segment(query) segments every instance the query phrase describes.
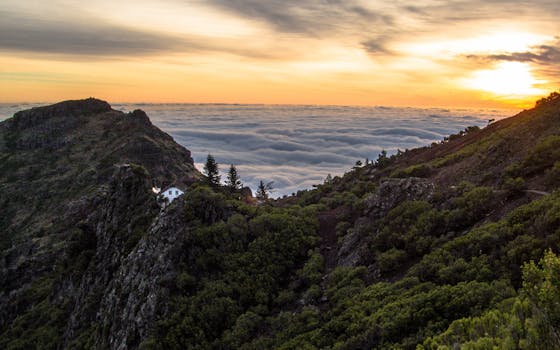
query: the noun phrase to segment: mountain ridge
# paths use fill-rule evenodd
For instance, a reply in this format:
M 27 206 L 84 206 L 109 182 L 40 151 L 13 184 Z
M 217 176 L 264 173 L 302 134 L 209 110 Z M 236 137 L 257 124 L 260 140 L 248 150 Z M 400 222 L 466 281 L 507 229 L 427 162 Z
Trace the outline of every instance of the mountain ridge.
M 0 268 L 1 291 L 0 306 L 4 311 L 0 324 L 13 322 L 18 314 L 31 312 L 38 302 L 48 303 L 57 312 L 67 314 L 68 310 L 55 301 L 61 293 L 54 291 L 61 286 L 77 284 L 73 281 L 82 272 L 86 272 L 90 261 L 97 259 L 95 252 L 105 236 L 117 248 L 100 250 L 106 254 L 104 258 L 98 258 L 102 267 L 104 259 L 120 261 L 123 254 L 132 249 L 160 209 L 150 187 L 174 183 L 185 185 L 196 181 L 202 176 L 195 168 L 189 151 L 174 142 L 172 138 L 152 125 L 146 114 L 139 110 L 128 113 L 113 110 L 107 102 L 90 98 L 85 100 L 69 101 L 19 112 L 12 117 L 0 123 L 0 205 L 5 213 L 0 223 L 2 258 Z M 111 196 L 116 192 L 129 199 L 131 203 L 123 203 L 112 217 L 115 221 L 119 215 L 125 217 L 118 228 L 105 224 L 108 228 L 99 232 L 102 218 L 112 212 Z M 53 292 L 47 299 L 38 298 L 29 304 L 24 297 L 38 284 L 50 285 Z M 67 294 L 61 299 L 67 302 L 79 297 L 79 284 L 73 288 L 61 287 Z M 129 188 L 119 190 L 119 180 L 129 184 Z M 138 198 L 130 197 L 135 188 L 143 194 Z M 82 286 L 88 291 L 97 284 Z M 103 285 L 111 279 L 106 276 Z M 100 271 L 98 275 L 103 276 L 107 273 Z
M 559 346 L 549 334 L 560 322 L 545 324 L 539 314 L 553 315 L 554 307 L 531 297 L 525 285 L 540 288 L 538 268 L 522 268 L 527 261 L 540 259 L 548 249 L 557 252 L 560 245 L 559 194 L 560 170 L 560 99 L 553 98 L 515 116 L 482 128 L 470 128 L 439 143 L 393 155 L 380 154 L 377 160 L 290 197 L 255 205 L 239 200 L 239 194 L 220 186 L 207 186 L 193 165 L 189 153 L 152 125 L 144 112 L 118 113 L 99 100 L 72 101 L 19 113 L 0 124 L 0 204 L 6 214 L 0 222 L 0 282 L 0 347 L 8 349 L 36 348 L 109 349 L 356 349 L 360 348 L 449 349 L 459 346 L 482 348 L 487 345 L 538 348 Z M 167 180 L 189 184 L 189 191 L 162 211 L 150 188 Z M 477 324 L 490 315 L 520 323 L 517 334 L 509 331 L 509 322 Z M 468 336 L 458 330 L 463 324 L 474 324 L 487 331 Z M 507 310 L 514 303 L 522 311 L 523 319 Z M 24 191 L 31 183 L 35 191 Z

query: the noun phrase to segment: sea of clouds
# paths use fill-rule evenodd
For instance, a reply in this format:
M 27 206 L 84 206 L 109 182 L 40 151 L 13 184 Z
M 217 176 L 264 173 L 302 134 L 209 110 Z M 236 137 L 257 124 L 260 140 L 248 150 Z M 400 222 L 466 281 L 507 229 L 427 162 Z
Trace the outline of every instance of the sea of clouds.
M 223 180 L 230 164 L 235 164 L 244 184 L 255 189 L 260 180 L 274 183 L 274 197 L 289 194 L 322 182 L 328 174 L 340 175 L 349 170 L 357 161 L 374 160 L 383 149 L 392 154 L 399 149 L 403 150 L 430 144 L 469 126 L 486 126 L 489 119 L 498 119 L 513 115 L 514 111 L 491 109 L 430 109 L 383 107 L 261 105 L 198 104 L 113 104 L 113 108 L 125 111 L 140 109 L 146 111 L 153 123 L 174 137 L 176 141 L 190 150 L 197 167 L 201 170 L 208 153 L 212 154 L 220 165 Z M 0 109 L 0 120 L 7 118 L 18 110 L 30 108 L 38 104 L 1 104 Z

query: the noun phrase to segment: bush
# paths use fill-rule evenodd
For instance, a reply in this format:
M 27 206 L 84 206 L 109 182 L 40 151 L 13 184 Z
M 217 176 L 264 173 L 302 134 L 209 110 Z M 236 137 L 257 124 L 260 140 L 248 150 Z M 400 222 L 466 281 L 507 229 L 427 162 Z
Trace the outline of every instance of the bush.
M 197 220 L 203 224 L 212 224 L 221 220 L 225 219 L 227 201 L 224 195 L 219 193 L 214 192 L 211 188 L 204 186 L 199 186 L 197 187 L 193 187 L 185 194 L 185 210 L 187 217 L 191 220 Z
M 506 178 L 503 184 L 503 189 L 506 190 L 509 196 L 516 196 L 522 193 L 526 190 L 526 185 L 525 181 L 522 177 L 518 177 L 514 178 L 510 177 Z
M 405 251 L 394 248 L 389 250 L 382 253 L 377 256 L 377 264 L 381 272 L 384 273 L 398 271 L 400 268 L 403 262 L 405 262 L 407 255 Z
M 433 350 L 463 348 L 472 349 L 560 349 L 560 338 L 557 333 L 560 326 L 560 309 L 558 302 L 560 295 L 560 259 L 548 250 L 538 267 L 534 262 L 526 263 L 523 268 L 523 289 L 518 297 L 506 299 L 495 308 L 485 312 L 479 316 L 473 316 L 456 320 L 444 332 L 426 339 L 418 349 Z
M 538 106 L 560 99 L 560 93 L 556 92 L 552 92 L 548 97 L 545 97 L 540 99 L 536 101 L 535 106 Z
M 542 140 L 529 152 L 528 156 L 524 159 L 523 164 L 526 174 L 533 174 L 553 166 L 555 162 L 560 161 L 560 136 L 556 135 L 550 135 Z
M 557 187 L 560 186 L 560 161 L 556 161 L 558 162 L 555 162 L 553 167 L 546 173 L 546 182 L 547 186 L 553 187 Z
M 484 217 L 493 207 L 494 198 L 495 198 L 492 188 L 488 187 L 473 187 L 464 183 L 458 191 L 464 191 L 460 196 L 453 199 L 452 202 L 452 209 L 447 216 L 449 225 L 455 229 L 459 229 L 470 226 Z
M 336 225 L 335 229 L 337 237 L 340 238 L 346 235 L 348 231 L 352 226 L 349 222 L 345 221 L 341 221 Z
M 402 178 L 411 177 L 422 177 L 420 178 L 429 177 L 433 172 L 432 167 L 426 164 L 420 164 L 418 165 L 413 165 L 408 167 L 404 169 L 397 169 L 391 173 L 390 177 Z

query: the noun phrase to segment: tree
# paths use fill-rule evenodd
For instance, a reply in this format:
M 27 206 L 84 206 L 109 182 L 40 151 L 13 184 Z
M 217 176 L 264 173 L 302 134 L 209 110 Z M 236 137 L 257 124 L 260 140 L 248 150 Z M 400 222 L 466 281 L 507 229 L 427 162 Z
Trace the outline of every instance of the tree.
M 231 164 L 228 172 L 226 181 L 226 185 L 230 191 L 234 192 L 235 191 L 241 189 L 242 185 L 236 169 L 234 165 L 232 164 Z
M 204 168 L 204 174 L 206 175 L 208 183 L 209 184 L 214 186 L 219 185 L 221 176 L 220 178 L 218 167 L 218 165 L 216 162 L 214 158 L 211 154 L 208 154 L 206 162 Z
M 356 161 L 355 166 L 352 168 L 355 170 L 360 169 L 358 168 L 362 167 L 363 164 L 362 164 L 361 160 L 357 160 L 359 161 Z
M 541 100 L 536 101 L 536 106 L 538 106 L 546 103 L 551 102 L 555 100 L 560 99 L 560 93 L 558 92 L 553 92 L 547 97 L 539 99 Z
M 264 200 L 268 199 L 269 193 L 272 191 L 273 187 L 273 182 L 270 182 L 265 185 L 263 181 L 261 180 L 257 189 L 256 196 L 257 199 Z
M 377 167 L 382 168 L 383 168 L 389 165 L 390 161 L 390 160 L 387 156 L 387 152 L 384 150 L 382 150 L 380 154 L 379 153 L 378 158 L 376 162 Z

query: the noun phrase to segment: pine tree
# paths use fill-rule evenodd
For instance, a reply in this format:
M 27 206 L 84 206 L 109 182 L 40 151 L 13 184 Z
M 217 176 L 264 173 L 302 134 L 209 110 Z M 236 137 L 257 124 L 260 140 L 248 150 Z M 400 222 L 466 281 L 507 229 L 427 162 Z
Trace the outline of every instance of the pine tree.
M 273 188 L 273 182 L 270 182 L 265 185 L 263 181 L 261 180 L 257 189 L 256 194 L 256 198 L 262 200 L 267 200 L 269 196 L 269 192 L 271 192 Z
M 361 168 L 363 164 L 362 164 L 361 160 L 357 160 L 359 161 L 356 161 L 355 166 L 352 168 L 355 170 Z
M 226 184 L 230 191 L 234 192 L 235 191 L 241 189 L 242 185 L 236 169 L 234 165 L 232 164 L 231 164 L 227 175 Z
M 376 164 L 378 168 L 384 168 L 389 165 L 390 161 L 389 157 L 387 157 L 387 152 L 384 150 L 382 150 L 377 159 Z
M 206 162 L 204 168 L 204 174 L 206 175 L 208 184 L 214 186 L 216 186 L 220 184 L 220 178 L 221 178 L 219 174 L 218 165 L 215 160 L 213 156 L 210 154 L 208 154 Z

